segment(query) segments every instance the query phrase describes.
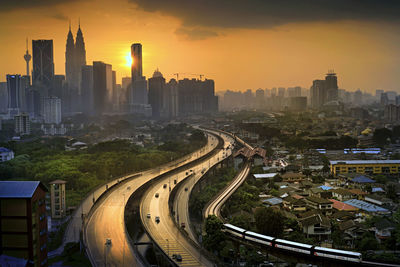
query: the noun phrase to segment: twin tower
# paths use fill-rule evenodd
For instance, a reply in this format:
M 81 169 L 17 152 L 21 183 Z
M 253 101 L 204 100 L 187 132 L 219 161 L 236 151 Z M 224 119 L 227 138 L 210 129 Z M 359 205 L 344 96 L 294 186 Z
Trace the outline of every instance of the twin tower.
M 66 59 L 65 68 L 66 74 L 66 80 L 70 88 L 76 90 L 79 88 L 81 79 L 81 70 L 82 66 L 86 65 L 86 56 L 85 43 L 79 22 L 79 25 L 75 42 L 71 31 L 71 25 L 69 28 L 68 37 L 67 35 L 66 54 L 65 53 Z

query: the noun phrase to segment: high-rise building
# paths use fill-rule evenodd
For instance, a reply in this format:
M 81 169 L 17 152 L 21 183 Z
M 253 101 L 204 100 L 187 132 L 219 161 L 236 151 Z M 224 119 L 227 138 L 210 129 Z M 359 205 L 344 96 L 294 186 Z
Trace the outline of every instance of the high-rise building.
M 81 28 L 79 24 L 75 43 L 71 30 L 71 26 L 69 27 L 69 31 L 67 36 L 66 51 L 65 56 L 66 60 L 65 64 L 66 76 L 66 80 L 68 84 L 70 90 L 78 90 L 80 85 L 81 77 L 81 70 L 82 66 L 86 65 L 86 55 L 85 44 Z
M 166 92 L 165 88 L 166 86 L 165 80 L 163 76 L 159 70 L 158 69 L 153 73 L 153 77 L 148 79 L 149 88 L 148 97 L 148 101 L 152 108 L 152 116 L 156 118 L 159 118 L 161 113 L 163 113 L 164 105 L 164 98 L 166 98 L 166 95 L 164 95 Z
M 54 70 L 53 47 L 53 40 L 32 40 L 33 60 L 33 67 L 32 84 L 40 86 L 50 87 L 52 83 L 54 75 Z
M 381 105 L 385 105 L 384 106 L 389 104 L 389 98 L 387 93 L 381 93 L 381 96 L 380 101 Z
M 108 64 L 98 61 L 93 61 L 93 86 L 94 90 L 93 94 L 94 98 L 93 97 L 94 112 L 97 116 L 109 110 L 108 108 L 110 103 L 110 99 L 112 94 L 113 81 L 112 80 L 112 65 Z
M 290 87 L 287 89 L 288 97 L 298 97 L 302 96 L 301 93 L 301 87 L 297 86 L 298 87 Z
M 325 78 L 326 94 L 326 98 L 325 102 L 329 102 L 331 101 L 338 100 L 338 91 L 337 78 L 336 74 L 332 71 L 329 71 Z
M 285 97 L 285 93 L 286 89 L 281 87 L 279 88 L 278 89 L 278 96 L 281 97 Z
M 132 81 L 137 78 L 141 78 L 143 76 L 142 63 L 142 45 L 139 43 L 134 43 L 133 45 L 132 43 L 131 50 L 132 62 L 131 73 Z
M 7 82 L 0 82 L 0 113 L 6 113 L 8 110 L 8 93 Z
M 21 95 L 21 76 L 19 75 L 6 75 L 7 82 L 8 100 L 8 114 L 11 119 L 15 115 L 19 114 L 21 105 L 20 103 L 21 99 L 20 93 Z
M 298 96 L 296 97 L 290 97 L 290 102 L 289 109 L 293 111 L 305 111 L 307 107 L 307 97 L 304 97 Z
M 30 133 L 30 122 L 29 115 L 26 113 L 21 113 L 21 114 L 14 116 L 15 126 L 15 133 L 21 135 L 29 135 Z
M 177 81 L 175 79 L 171 79 L 166 85 L 166 92 L 164 100 L 164 108 L 166 111 L 165 113 L 166 117 L 170 118 L 174 118 L 178 116 L 179 112 L 178 85 Z
M 325 80 L 314 80 L 313 83 L 312 87 L 310 88 L 311 96 L 311 107 L 314 108 L 320 108 L 325 102 L 326 96 L 326 92 L 325 88 L 326 88 L 325 84 Z
M 362 93 L 360 89 L 358 89 L 358 90 L 354 92 L 353 103 L 353 104 L 357 106 L 361 106 L 363 102 L 362 95 Z
M 62 116 L 61 115 L 61 99 L 56 97 L 47 97 L 43 98 L 43 113 L 44 122 L 50 124 L 60 124 Z
M 384 111 L 384 117 L 386 121 L 391 122 L 396 122 L 400 121 L 400 106 L 392 105 L 394 104 L 388 104 L 390 105 L 386 105 Z
M 146 77 L 143 76 L 142 61 L 142 46 L 140 43 L 136 43 L 131 46 L 131 54 L 133 62 L 131 69 L 131 80 L 132 78 L 131 86 L 130 101 L 129 101 L 131 105 L 138 105 L 148 104 L 147 87 L 147 82 Z
M 65 217 L 66 215 L 66 183 L 68 182 L 61 180 L 56 180 L 49 183 L 50 185 L 50 189 L 51 211 L 51 217 L 54 219 L 60 219 Z
M 261 107 L 262 109 L 265 104 L 265 93 L 263 89 L 260 89 L 256 90 L 256 108 L 260 109 Z
M 0 255 L 2 254 L 18 258 L 27 259 L 30 264 L 26 266 L 48 266 L 47 259 L 47 225 L 45 195 L 48 190 L 40 181 L 0 181 Z
M 82 65 L 81 94 L 81 102 L 85 104 L 82 105 L 82 112 L 87 115 L 93 115 L 94 113 L 94 106 L 93 80 L 93 66 L 87 65 L 83 66 Z

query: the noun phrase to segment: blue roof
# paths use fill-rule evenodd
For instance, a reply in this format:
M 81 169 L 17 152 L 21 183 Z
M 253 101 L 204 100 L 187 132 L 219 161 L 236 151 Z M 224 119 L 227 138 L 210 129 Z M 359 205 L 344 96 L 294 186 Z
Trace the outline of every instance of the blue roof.
M 386 192 L 380 187 L 376 187 L 372 188 L 372 193 L 379 192 Z
M 4 152 L 13 152 L 9 149 L 4 147 L 0 147 L 0 151 L 1 153 Z
M 1 256 L 0 254 L 0 266 L 7 267 L 8 267 L 27 266 L 28 260 L 20 258 L 17 258 L 2 254 Z
M 321 189 L 326 191 L 331 189 L 333 188 L 328 186 L 322 185 L 318 187 L 321 188 Z
M 355 199 L 351 199 L 343 202 L 345 203 L 355 207 L 368 212 L 388 212 L 388 210 L 370 203 L 361 200 Z
M 42 187 L 46 192 L 47 190 L 40 181 L 0 181 L 0 198 L 31 198 L 39 185 L 42 185 Z
M 275 205 L 280 204 L 284 201 L 282 199 L 277 197 L 272 197 L 274 198 L 267 199 L 263 201 L 263 203 L 267 203 L 266 202 L 272 205 Z
M 375 180 L 369 178 L 365 176 L 358 176 L 354 178 L 350 181 L 357 183 L 375 183 Z

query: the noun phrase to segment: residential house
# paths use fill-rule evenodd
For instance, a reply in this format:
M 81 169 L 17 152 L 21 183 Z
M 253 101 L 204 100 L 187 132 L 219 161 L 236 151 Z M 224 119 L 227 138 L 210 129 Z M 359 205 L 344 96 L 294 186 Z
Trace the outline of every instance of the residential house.
M 306 203 L 309 208 L 314 209 L 320 210 L 324 215 L 330 215 L 332 212 L 332 206 L 333 206 L 332 202 L 327 199 L 325 199 L 317 197 L 311 196 L 309 196 L 305 198 Z
M 292 211 L 306 211 L 306 206 L 307 208 L 305 201 L 302 199 L 298 199 L 291 196 L 289 196 L 283 199 L 283 205 L 285 209 Z
M 332 196 L 336 198 L 341 201 L 343 201 L 348 200 L 353 198 L 353 193 L 345 189 L 339 188 L 332 190 Z
M 290 183 L 296 182 L 300 182 L 304 180 L 305 180 L 306 176 L 301 173 L 287 172 L 282 175 L 281 176 L 283 181 L 286 182 L 292 182 Z
M 260 166 L 264 165 L 264 161 L 266 156 L 266 150 L 258 147 L 252 151 L 252 155 L 253 161 L 254 166 Z
M 336 210 L 340 211 L 344 211 L 353 212 L 358 210 L 359 209 L 355 207 L 340 201 L 333 199 L 329 199 L 333 204 L 333 208 Z
M 251 157 L 251 150 L 246 147 L 243 147 L 235 153 L 233 157 L 234 159 L 234 167 L 237 171 L 239 169 L 239 165 L 241 164 Z
M 357 188 L 353 189 L 349 189 L 348 191 L 350 192 L 360 200 L 364 200 L 365 196 L 369 194 L 368 193 Z
M 348 220 L 343 222 L 339 223 L 338 227 L 340 231 L 341 231 L 343 235 L 342 236 L 343 239 L 346 243 L 348 247 L 353 248 L 354 248 L 355 241 L 361 240 L 362 237 L 367 230 L 362 224 L 358 223 L 353 220 Z
M 365 201 L 381 206 L 387 204 L 391 204 L 392 202 L 393 201 L 389 199 L 376 194 L 365 195 Z
M 318 240 L 325 239 L 331 234 L 331 225 L 329 219 L 325 216 L 320 214 L 316 214 L 301 220 L 300 223 L 303 229 L 303 233 L 307 235 L 307 237 L 314 236 L 316 236 L 320 239 Z
M 8 161 L 14 158 L 14 152 L 11 150 L 7 148 L 1 147 L 0 148 L 0 162 L 3 162 Z

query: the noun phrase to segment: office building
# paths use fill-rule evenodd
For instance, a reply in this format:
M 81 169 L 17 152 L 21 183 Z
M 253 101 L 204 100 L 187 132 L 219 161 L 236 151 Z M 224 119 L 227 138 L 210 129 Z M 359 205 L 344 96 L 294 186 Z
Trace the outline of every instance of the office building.
M 69 90 L 78 90 L 81 82 L 81 70 L 82 66 L 86 65 L 86 55 L 85 44 L 83 34 L 79 23 L 79 25 L 75 43 L 73 36 L 70 25 L 69 30 L 67 37 L 65 60 L 66 80 L 68 84 Z
M 94 114 L 99 115 L 109 110 L 109 106 L 110 106 L 113 87 L 112 74 L 112 65 L 108 64 L 98 61 L 93 61 L 93 90 L 94 88 L 93 95 L 93 108 Z
M 8 93 L 7 82 L 0 82 L 0 113 L 7 113 L 8 111 Z
M 163 76 L 159 71 L 158 69 L 153 73 L 153 77 L 148 80 L 149 89 L 148 94 L 148 101 L 152 108 L 152 116 L 155 118 L 160 118 L 160 113 L 163 113 L 164 105 L 164 98 L 167 97 L 163 95 L 166 93 L 166 85 L 165 80 Z
M 326 92 L 325 88 L 326 88 L 324 80 L 314 80 L 313 83 L 312 87 L 310 88 L 311 96 L 311 107 L 315 109 L 317 109 L 321 107 L 325 102 L 326 96 Z
M 256 108 L 260 109 L 264 107 L 265 103 L 265 93 L 263 89 L 258 89 L 255 94 L 256 100 Z
M 305 111 L 307 107 L 307 97 L 297 96 L 299 97 L 290 97 L 289 105 L 289 109 L 293 111 Z
M 32 84 L 39 86 L 43 86 L 47 88 L 51 86 L 53 80 L 54 74 L 54 70 L 53 47 L 53 40 L 32 40 L 33 61 Z
M 328 102 L 338 100 L 338 89 L 337 78 L 336 74 L 332 71 L 329 71 L 325 78 L 326 94 L 326 98 L 325 102 Z
M 40 181 L 0 181 L 0 253 L 8 256 L 25 259 L 32 263 L 30 266 L 47 266 L 47 225 L 45 196 L 47 189 Z
M 94 113 L 94 104 L 93 83 L 93 66 L 87 65 L 83 66 L 82 65 L 81 84 L 81 94 L 82 112 L 87 115 L 93 115 Z
M 387 122 L 391 122 L 391 123 L 400 121 L 400 106 L 395 105 L 391 104 L 387 105 L 386 104 L 384 111 L 384 118 Z
M 60 219 L 65 217 L 66 215 L 66 200 L 65 202 L 66 194 L 66 183 L 68 182 L 61 180 L 56 180 L 49 183 L 50 184 L 50 188 L 51 210 L 51 217 L 54 219 Z
M 19 75 L 6 75 L 7 82 L 8 102 L 8 114 L 10 118 L 20 113 L 20 106 L 21 96 L 20 98 L 21 90 L 21 76 Z
M 301 93 L 301 87 L 297 86 L 298 87 L 291 87 L 287 89 L 288 97 L 298 97 L 302 96 Z
M 62 119 L 61 112 L 61 99 L 56 97 L 47 97 L 43 98 L 43 118 L 45 123 L 52 124 L 57 124 L 61 123 L 61 117 Z
M 143 76 L 142 59 L 142 46 L 140 43 L 136 43 L 131 46 L 131 54 L 133 63 L 131 69 L 131 80 L 132 78 L 131 87 L 130 99 L 129 103 L 132 105 L 137 104 L 148 104 L 147 91 L 147 84 L 146 77 Z
M 168 118 L 174 118 L 178 116 L 179 114 L 179 101 L 178 84 L 176 80 L 175 79 L 171 79 L 166 85 L 166 91 L 164 101 L 164 108 L 165 112 L 162 113 Z
M 363 174 L 398 174 L 400 169 L 400 160 L 347 160 L 345 161 L 330 161 L 330 167 L 331 173 L 335 175 L 342 174 L 352 173 Z
M 21 114 L 14 116 L 15 126 L 15 133 L 22 136 L 23 135 L 29 135 L 30 133 L 30 122 L 29 115 L 26 113 L 21 113 Z

